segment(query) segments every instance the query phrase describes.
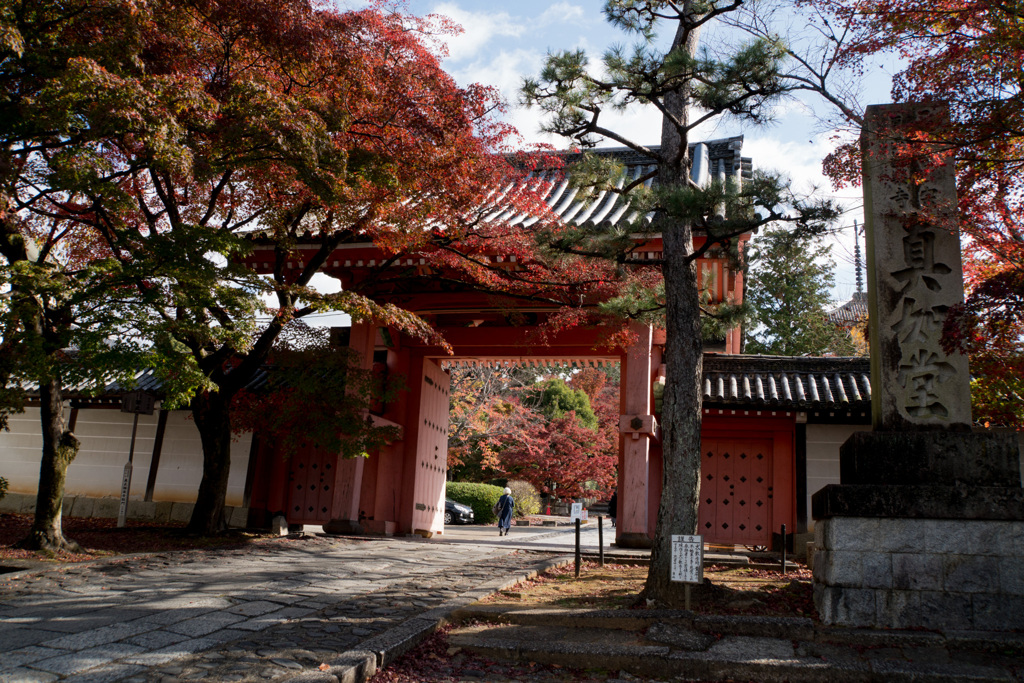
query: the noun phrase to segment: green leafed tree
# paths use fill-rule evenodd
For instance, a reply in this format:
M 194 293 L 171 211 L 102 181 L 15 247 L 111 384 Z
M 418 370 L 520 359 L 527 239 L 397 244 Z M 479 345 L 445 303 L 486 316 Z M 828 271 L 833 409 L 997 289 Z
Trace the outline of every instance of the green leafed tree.
M 560 232 L 553 247 L 572 254 L 602 255 L 623 264 L 635 237 L 663 237 L 662 282 L 634 288 L 632 300 L 617 308 L 620 314 L 665 325 L 667 337 L 664 361 L 668 370 L 662 415 L 664 472 L 663 487 L 645 596 L 662 604 L 679 605 L 683 603 L 683 587 L 670 581 L 671 535 L 696 533 L 700 479 L 702 339 L 702 302 L 696 262 L 712 248 L 735 254 L 739 237 L 776 221 L 806 232 L 818 232 L 839 215 L 836 206 L 795 196 L 778 175 L 761 173 L 745 183 L 726 182 L 697 187 L 690 181 L 691 161 L 688 146 L 697 127 L 725 115 L 755 124 L 770 120 L 773 107 L 789 88 L 780 71 L 787 50 L 777 41 L 762 39 L 732 46 L 717 45 L 715 53 L 700 48 L 700 33 L 710 23 L 738 11 L 743 3 L 737 0 L 607 0 L 604 10 L 607 20 L 637 41 L 633 47 L 611 47 L 596 66 L 582 50 L 551 53 L 539 77 L 524 82 L 523 101 L 548 113 L 545 129 L 585 146 L 604 140 L 614 141 L 655 160 L 653 175 L 620 187 L 621 169 L 598 159 L 585 160 L 574 172 L 579 185 L 627 195 L 641 217 L 653 211 L 654 221 L 625 227 L 619 232 L 601 231 L 591 234 L 569 229 Z M 614 130 L 605 123 L 604 113 L 636 105 L 654 106 L 663 116 L 660 147 L 644 145 L 633 131 Z M 663 47 L 656 42 L 660 30 L 670 37 Z M 656 184 L 648 191 L 643 183 L 654 178 Z M 695 245 L 697 235 L 706 238 Z
M 544 381 L 526 390 L 523 395 L 523 403 L 542 414 L 550 421 L 559 420 L 563 418 L 567 412 L 574 411 L 576 420 L 584 428 L 596 430 L 598 426 L 597 418 L 591 406 L 590 399 L 582 389 L 572 389 L 563 379 L 553 378 Z
M 745 301 L 749 306 L 751 314 L 746 328 L 745 353 L 789 356 L 816 355 L 855 355 L 855 345 L 849 333 L 830 320 L 827 311 L 831 303 L 830 291 L 834 284 L 834 265 L 830 247 L 814 237 L 798 235 L 786 230 L 770 229 L 753 239 L 748 254 L 749 270 L 745 285 Z
M 100 74 L 117 74 L 130 67 L 138 43 L 139 13 L 123 2 L 71 2 L 0 3 L 0 240 L 0 280 L 4 293 L 0 314 L 0 415 L 23 409 L 26 387 L 36 387 L 41 421 L 42 448 L 36 508 L 32 528 L 20 545 L 28 549 L 75 550 L 78 545 L 63 535 L 61 520 L 66 472 L 80 445 L 65 421 L 64 389 L 70 384 L 86 391 L 114 380 L 125 381 L 138 366 L 141 353 L 138 332 L 140 298 L 132 283 L 138 274 L 120 264 L 99 237 L 68 216 L 93 212 L 94 206 L 78 201 L 82 187 L 103 192 L 103 177 L 94 171 L 88 148 L 117 117 L 115 111 L 89 121 L 86 111 L 111 104 L 97 102 L 91 89 Z

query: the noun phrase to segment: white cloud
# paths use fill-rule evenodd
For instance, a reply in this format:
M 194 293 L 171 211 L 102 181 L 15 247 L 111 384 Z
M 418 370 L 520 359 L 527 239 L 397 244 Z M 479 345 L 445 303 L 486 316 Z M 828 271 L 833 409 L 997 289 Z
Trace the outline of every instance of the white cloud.
M 860 188 L 843 188 L 836 191 L 821 170 L 821 161 L 834 147 L 834 143 L 827 134 L 820 134 L 806 141 L 782 141 L 777 138 L 762 135 L 745 137 L 743 154 L 752 158 L 756 168 L 783 172 L 792 180 L 794 191 L 808 193 L 816 189 L 818 194 L 835 198 L 846 211 L 836 226 L 840 230 L 825 239 L 833 245 L 832 254 L 836 264 L 836 282 L 832 296 L 838 301 L 848 300 L 855 289 L 855 271 L 853 265 L 854 241 L 854 220 L 863 227 L 863 196 Z M 860 236 L 861 255 L 864 259 L 864 238 Z
M 537 22 L 541 25 L 556 22 L 560 22 L 575 21 L 584 18 L 585 12 L 581 6 L 571 4 L 563 0 L 550 6 L 538 17 Z
M 447 41 L 449 55 L 446 62 L 460 62 L 474 58 L 493 40 L 498 37 L 520 37 L 527 27 L 505 12 L 469 12 L 452 3 L 443 3 L 434 7 L 433 13 L 444 16 L 452 20 L 463 28 L 463 32 L 457 36 L 449 37 Z
M 499 52 L 487 61 L 478 60 L 450 72 L 460 84 L 478 83 L 498 88 L 511 103 L 516 101 L 524 76 L 537 73 L 542 67 L 544 56 L 539 52 L 523 49 Z

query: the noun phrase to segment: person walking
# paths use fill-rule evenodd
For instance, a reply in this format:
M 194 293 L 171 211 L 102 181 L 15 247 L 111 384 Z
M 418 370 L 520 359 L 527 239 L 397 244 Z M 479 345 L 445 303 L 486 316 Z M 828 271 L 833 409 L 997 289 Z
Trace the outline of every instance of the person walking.
M 506 535 L 509 533 L 514 507 L 514 501 L 509 487 L 504 487 L 504 493 L 495 504 L 494 511 L 498 516 L 498 522 L 499 536 Z
M 608 503 L 608 512 L 611 522 L 613 529 L 616 525 L 617 511 L 617 488 L 613 493 Z

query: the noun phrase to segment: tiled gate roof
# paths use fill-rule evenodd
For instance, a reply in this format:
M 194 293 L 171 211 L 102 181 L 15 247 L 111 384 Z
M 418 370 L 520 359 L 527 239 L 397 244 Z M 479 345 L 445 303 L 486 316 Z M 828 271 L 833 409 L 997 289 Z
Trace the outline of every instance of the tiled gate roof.
M 766 408 L 867 410 L 870 406 L 871 395 L 869 358 L 863 357 L 796 357 L 727 355 L 709 354 L 705 356 L 702 395 L 705 404 L 736 405 L 753 408 Z

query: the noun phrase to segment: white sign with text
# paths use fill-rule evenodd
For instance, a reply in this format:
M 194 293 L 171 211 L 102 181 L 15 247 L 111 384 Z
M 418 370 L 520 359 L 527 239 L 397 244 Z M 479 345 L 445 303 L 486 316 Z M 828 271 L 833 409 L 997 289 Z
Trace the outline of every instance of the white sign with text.
M 671 580 L 675 582 L 698 583 L 703 582 L 703 537 L 698 535 L 672 535 Z

